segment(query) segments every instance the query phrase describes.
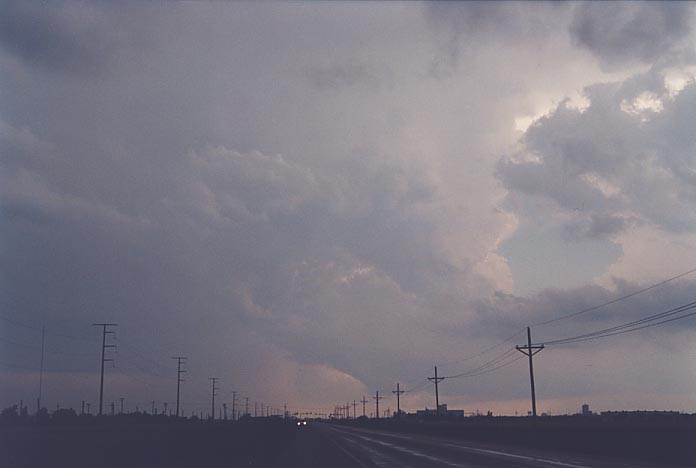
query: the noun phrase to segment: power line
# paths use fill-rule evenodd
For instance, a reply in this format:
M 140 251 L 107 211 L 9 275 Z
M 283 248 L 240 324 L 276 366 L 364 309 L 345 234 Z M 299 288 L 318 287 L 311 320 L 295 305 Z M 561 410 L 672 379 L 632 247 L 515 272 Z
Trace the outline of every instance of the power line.
M 692 269 L 659 282 L 640 289 L 606 302 L 559 317 L 536 323 L 531 325 L 533 327 L 544 325 L 566 319 L 602 308 L 648 291 L 673 281 L 693 273 L 696 272 L 696 268 Z
M 519 360 L 524 358 L 524 356 L 517 356 L 517 357 L 504 363 L 498 365 L 494 367 L 478 372 L 470 374 L 464 375 L 461 377 L 473 377 L 482 375 L 490 373 L 505 367 Z
M 588 333 L 556 340 L 546 341 L 542 344 L 549 345 L 557 345 L 603 338 L 636 331 L 689 317 L 696 314 L 696 312 L 693 312 L 675 317 L 674 315 L 691 310 L 696 308 L 696 301 L 656 314 L 652 315 L 620 325 L 603 329 Z
M 450 379 L 451 379 L 469 376 L 470 375 L 486 369 L 490 367 L 494 366 L 505 359 L 511 355 L 515 353 L 515 348 L 510 348 L 500 355 L 493 359 L 481 365 L 461 373 L 444 377 Z
M 428 386 L 430 382 L 427 378 L 423 378 L 421 384 L 416 387 L 404 390 L 405 393 L 414 393 L 423 389 Z
M 456 364 L 474 359 L 483 355 L 492 350 L 497 348 L 506 343 L 510 342 L 520 334 L 524 333 L 525 328 L 521 328 L 513 334 L 501 341 L 500 341 L 493 345 L 483 349 L 483 350 L 476 354 L 462 358 L 457 360 L 449 361 L 444 362 L 445 365 L 449 365 Z

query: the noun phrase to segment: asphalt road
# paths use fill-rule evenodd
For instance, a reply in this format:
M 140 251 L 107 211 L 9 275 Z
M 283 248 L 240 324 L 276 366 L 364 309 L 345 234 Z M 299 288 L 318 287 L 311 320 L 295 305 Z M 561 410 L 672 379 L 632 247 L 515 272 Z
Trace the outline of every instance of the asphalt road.
M 298 428 L 299 433 L 288 451 L 279 461 L 279 466 L 329 467 L 336 468 L 455 468 L 582 468 L 655 467 L 664 465 L 637 464 L 619 460 L 601 460 L 583 456 L 554 453 L 542 453 L 535 451 L 425 436 L 416 434 L 399 434 L 367 429 L 315 423 L 310 426 Z

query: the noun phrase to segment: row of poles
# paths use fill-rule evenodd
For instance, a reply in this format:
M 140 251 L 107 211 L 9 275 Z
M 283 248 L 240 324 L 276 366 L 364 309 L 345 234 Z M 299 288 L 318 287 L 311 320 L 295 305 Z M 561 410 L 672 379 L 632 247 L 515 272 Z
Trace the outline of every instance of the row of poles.
M 105 363 L 114 361 L 106 356 L 106 349 L 115 348 L 115 344 L 107 343 L 107 336 L 115 334 L 113 327 L 117 327 L 117 323 L 96 323 L 92 325 L 102 328 L 101 368 L 100 373 L 99 406 L 98 416 L 103 414 L 104 376 Z M 528 357 L 530 380 L 532 415 L 537 416 L 533 362 L 533 356 L 545 348 L 543 344 L 536 345 L 532 344 L 530 327 L 527 327 L 527 345 L 516 345 L 515 349 Z M 174 356 L 171 358 L 177 361 L 177 372 L 176 405 L 175 413 L 178 418 L 180 414 L 180 384 L 185 381 L 181 376 L 188 371 L 181 367 L 186 363 L 187 356 Z M 434 383 L 436 410 L 436 414 L 440 414 L 439 391 L 439 383 L 449 377 L 439 376 L 437 366 L 434 366 L 434 376 L 426 378 Z M 215 420 L 215 399 L 217 395 L 219 378 L 210 376 L 211 388 L 211 418 Z M 397 396 L 397 415 L 401 415 L 400 404 L 400 397 L 405 392 L 397 381 L 396 390 L 391 392 Z M 344 406 L 337 406 L 333 414 L 337 417 L 343 414 L 350 417 L 350 403 Z M 36 404 L 41 408 L 41 395 L 43 364 L 43 331 L 42 340 L 41 370 L 39 382 L 39 396 Z M 379 419 L 379 403 L 384 397 L 379 395 L 379 389 L 372 398 L 375 402 L 375 417 Z M 236 392 L 233 392 L 233 418 L 236 418 Z M 366 405 L 368 401 L 363 394 L 362 403 L 363 416 L 366 416 Z M 356 417 L 356 409 L 358 401 L 353 400 L 353 416 Z M 245 414 L 249 414 L 249 398 L 246 398 L 246 409 Z M 254 415 L 257 415 L 257 402 L 253 402 L 255 406 Z M 285 405 L 283 415 L 287 417 L 287 405 Z M 226 416 L 226 404 L 223 404 Z M 271 414 L 267 406 L 267 415 Z M 123 398 L 120 403 L 123 405 Z
M 106 350 L 109 348 L 115 348 L 117 345 L 107 343 L 107 336 L 116 333 L 112 328 L 118 325 L 114 323 L 97 323 L 93 326 L 98 326 L 102 328 L 101 368 L 100 375 L 99 406 L 98 416 L 103 414 L 104 374 L 105 362 L 113 362 L 113 359 L 106 357 Z M 182 377 L 187 371 L 182 368 L 185 364 L 188 358 L 185 356 L 172 356 L 171 359 L 177 360 L 177 372 L 176 401 L 175 414 L 177 417 L 181 416 L 180 405 L 181 383 L 186 381 Z M 218 385 L 220 379 L 217 377 L 211 377 L 208 379 L 211 383 L 211 407 L 210 418 L 215 420 L 215 399 L 220 389 Z M 236 407 L 237 403 L 237 391 L 232 391 L 232 419 L 235 420 L 238 414 Z M 266 406 L 265 416 L 277 415 L 280 411 L 267 405 Z M 249 398 L 245 397 L 245 410 L 244 415 L 250 415 Z M 254 401 L 254 417 L 258 417 L 258 402 Z M 224 419 L 227 419 L 227 404 L 223 402 L 224 414 Z M 284 405 L 283 413 L 283 417 L 288 418 L 287 405 Z M 261 402 L 261 416 L 264 416 L 264 404 Z M 121 406 L 123 412 L 123 398 L 121 398 Z M 153 400 L 153 414 L 156 412 Z M 39 395 L 38 403 L 40 408 L 40 397 Z M 112 402 L 112 415 L 114 410 Z M 83 414 L 84 412 L 84 401 L 83 403 Z M 166 402 L 165 404 L 165 415 L 166 413 Z
M 530 327 L 527 327 L 527 345 L 515 345 L 515 349 L 528 357 L 531 395 L 532 416 L 537 417 L 536 399 L 533 362 L 533 357 L 545 348 L 543 344 L 532 344 Z M 439 390 L 439 384 L 446 379 L 451 377 L 439 376 L 437 366 L 434 366 L 434 375 L 426 379 L 434 383 L 436 410 L 436 414 L 440 415 Z M 349 402 L 345 405 L 336 405 L 333 415 L 338 418 L 350 419 L 350 410 L 351 406 Z M 391 392 L 396 395 L 397 403 L 397 416 L 401 416 L 400 403 L 400 397 L 407 391 L 402 389 L 397 381 L 396 389 Z M 379 394 L 379 389 L 372 398 L 375 402 L 375 418 L 380 418 L 379 403 L 384 397 Z M 363 394 L 362 401 L 362 416 L 366 418 L 366 404 L 368 401 Z M 356 407 L 358 402 L 354 400 L 352 405 L 353 411 L 353 418 L 356 418 Z

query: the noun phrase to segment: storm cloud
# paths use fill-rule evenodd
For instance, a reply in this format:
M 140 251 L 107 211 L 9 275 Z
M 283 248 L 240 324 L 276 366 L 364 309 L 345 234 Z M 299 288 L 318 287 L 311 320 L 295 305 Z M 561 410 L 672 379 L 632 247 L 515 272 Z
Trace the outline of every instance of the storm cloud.
M 46 402 L 66 406 L 91 397 L 98 369 L 98 333 L 91 322 L 118 322 L 116 369 L 109 369 L 109 399 L 124 395 L 129 402 L 171 399 L 172 354 L 190 356 L 184 409 L 207 402 L 207 376 L 220 376 L 223 401 L 234 390 L 263 402 L 318 409 L 401 383 L 420 390 L 409 395 L 411 410 L 433 402 L 422 382 L 434 363 L 453 373 L 469 365 L 461 359 L 529 325 L 615 297 L 682 268 L 653 258 L 644 274 L 632 267 L 654 228 L 666 244 L 690 246 L 694 235 L 692 82 L 687 52 L 639 73 L 631 69 L 608 72 L 586 49 L 622 48 L 598 33 L 591 36 L 610 45 L 589 44 L 588 31 L 605 31 L 606 19 L 584 5 L 466 4 L 307 4 L 134 3 L 118 9 L 107 4 L 4 2 L 0 22 L 0 297 L 2 308 L 0 405 L 34 395 L 40 328 L 47 327 Z M 540 387 L 552 411 L 572 411 L 577 399 L 595 397 L 609 409 L 611 355 L 631 340 L 549 354 L 545 375 L 573 368 L 573 379 Z M 542 258 L 536 293 L 520 294 L 515 285 L 525 281 L 513 267 L 534 254 L 525 235 L 530 224 L 594 261 L 586 279 L 569 274 L 565 288 L 551 283 L 558 258 Z M 511 365 L 491 380 L 453 381 L 443 390 L 454 403 L 511 412 L 526 410 L 526 386 L 518 385 L 522 369 Z M 644 365 L 676 374 L 690 350 L 679 328 L 669 327 L 655 336 L 671 340 L 646 363 L 625 359 L 626 383 L 640 389 L 625 400 L 641 406 L 659 406 L 655 388 L 630 371 Z M 545 339 L 637 317 L 687 298 L 691 283 L 684 282 L 601 315 L 589 315 L 539 334 Z M 620 260 L 580 249 L 586 238 L 619 246 Z M 684 408 L 688 378 L 680 371 L 666 404 Z M 674 26 L 661 51 L 689 39 L 689 28 Z M 658 52 L 630 48 L 626 53 L 648 64 Z M 589 104 L 581 109 L 568 98 L 583 92 Z M 686 264 L 696 260 L 686 249 L 673 254 Z M 515 127 L 520 118 L 535 121 L 522 131 Z M 656 4 L 651 12 L 674 16 Z M 671 369 L 662 360 L 674 352 Z M 594 361 L 597 378 L 585 366 Z
M 588 50 L 600 60 L 603 65 L 609 68 L 618 67 L 633 62 L 650 63 L 674 51 L 684 44 L 692 31 L 692 7 L 686 3 L 676 2 L 662 2 L 658 4 L 646 2 L 614 2 L 610 5 L 601 5 L 594 2 L 585 2 L 576 5 L 569 31 L 574 41 L 580 46 Z

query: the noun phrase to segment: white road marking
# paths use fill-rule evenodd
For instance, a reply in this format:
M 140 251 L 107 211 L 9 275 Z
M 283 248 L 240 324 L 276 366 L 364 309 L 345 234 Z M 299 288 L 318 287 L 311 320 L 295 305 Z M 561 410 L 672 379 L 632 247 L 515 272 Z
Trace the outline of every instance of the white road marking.
M 468 451 L 493 455 L 531 461 L 544 464 L 569 468 L 591 468 L 586 465 L 582 465 L 544 458 L 517 454 L 497 450 L 477 448 L 459 444 L 438 441 L 434 443 Z M 362 439 L 376 443 L 416 456 L 424 458 L 451 466 L 462 467 L 463 465 L 454 463 L 450 461 L 415 451 L 411 449 L 364 436 L 360 435 Z M 400 438 L 411 440 L 413 439 L 407 437 L 398 435 L 381 433 L 373 431 L 355 430 L 349 432 L 368 433 L 374 436 L 378 436 Z M 424 441 L 428 443 L 434 441 Z
M 356 446 L 357 449 L 367 453 L 372 463 L 380 467 L 391 468 L 411 468 L 410 466 L 391 459 L 384 454 L 370 447 L 360 443 L 347 436 L 345 432 L 333 428 L 331 429 L 340 434 L 342 440 Z M 369 468 L 364 463 L 339 444 L 333 440 L 331 441 L 353 460 L 357 462 L 362 468 Z M 354 434 L 349 434 L 353 437 L 361 437 Z
M 382 441 L 376 439 L 372 439 L 364 436 L 361 436 L 362 439 L 388 447 L 394 450 L 400 451 L 417 457 L 424 458 L 428 460 L 450 466 L 460 468 L 466 468 L 468 466 L 457 463 L 451 462 L 447 460 L 429 455 L 404 447 Z
M 488 449 L 484 449 L 448 443 L 444 443 L 443 445 L 481 453 L 485 453 L 533 461 L 570 468 L 591 468 L 585 465 L 580 465 L 537 457 L 514 454 L 506 452 Z

